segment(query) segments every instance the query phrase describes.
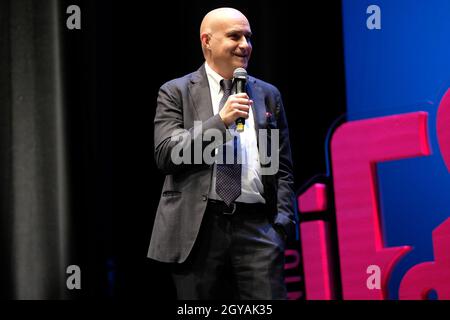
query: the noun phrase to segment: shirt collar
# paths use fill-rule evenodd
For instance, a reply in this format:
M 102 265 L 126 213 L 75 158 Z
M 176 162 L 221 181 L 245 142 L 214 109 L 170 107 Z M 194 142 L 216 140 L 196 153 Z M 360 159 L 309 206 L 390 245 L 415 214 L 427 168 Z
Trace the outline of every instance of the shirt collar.
M 220 81 L 223 79 L 225 79 L 216 72 L 205 62 L 205 70 L 209 80 L 211 90 L 215 93 L 218 94 L 222 89 L 220 85 Z

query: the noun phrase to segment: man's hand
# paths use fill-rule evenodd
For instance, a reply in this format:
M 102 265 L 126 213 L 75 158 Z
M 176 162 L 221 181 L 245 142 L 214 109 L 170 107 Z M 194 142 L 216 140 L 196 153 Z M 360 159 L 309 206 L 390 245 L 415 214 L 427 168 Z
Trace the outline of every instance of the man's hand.
M 249 115 L 249 110 L 254 101 L 248 99 L 250 98 L 248 96 L 246 93 L 240 93 L 238 94 L 230 95 L 222 109 L 220 110 L 219 114 L 224 123 L 228 127 L 232 124 L 239 118 L 243 118 L 247 119 Z

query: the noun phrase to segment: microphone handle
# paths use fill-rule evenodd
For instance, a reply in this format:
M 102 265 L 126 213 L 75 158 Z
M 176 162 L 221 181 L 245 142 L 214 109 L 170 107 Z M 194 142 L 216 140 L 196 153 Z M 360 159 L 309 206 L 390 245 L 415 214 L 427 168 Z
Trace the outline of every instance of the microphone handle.
M 245 118 L 239 117 L 241 118 L 236 119 L 236 131 L 241 132 L 245 131 L 244 130 L 245 124 Z
M 236 79 L 236 93 L 244 93 L 245 91 L 245 85 L 246 81 L 243 79 Z M 243 117 L 236 119 L 236 129 L 238 132 L 242 132 L 244 131 L 245 123 L 245 118 L 241 118 Z

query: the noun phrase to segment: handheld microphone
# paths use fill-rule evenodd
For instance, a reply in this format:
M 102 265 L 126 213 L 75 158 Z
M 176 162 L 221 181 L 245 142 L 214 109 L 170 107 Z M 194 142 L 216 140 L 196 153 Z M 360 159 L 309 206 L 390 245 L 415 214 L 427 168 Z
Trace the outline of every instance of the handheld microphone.
M 244 68 L 237 68 L 236 70 L 235 68 L 233 75 L 235 83 L 235 93 L 242 93 L 246 92 L 247 72 Z M 236 129 L 239 133 L 240 132 L 244 131 L 245 123 L 245 118 L 240 117 L 236 121 Z

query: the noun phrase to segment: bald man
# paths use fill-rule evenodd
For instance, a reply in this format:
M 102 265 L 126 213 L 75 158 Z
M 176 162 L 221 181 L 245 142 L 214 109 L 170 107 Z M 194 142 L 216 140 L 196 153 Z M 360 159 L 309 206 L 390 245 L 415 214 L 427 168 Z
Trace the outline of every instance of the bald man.
M 277 88 L 250 75 L 246 82 L 246 93 L 234 93 L 233 72 L 238 68 L 246 69 L 252 52 L 250 23 L 240 11 L 230 8 L 220 8 L 207 13 L 200 26 L 200 39 L 205 62 L 197 71 L 166 83 L 160 88 L 154 124 L 155 161 L 157 165 L 166 175 L 152 233 L 148 257 L 169 264 L 179 299 L 286 299 L 286 293 L 283 273 L 284 267 L 284 251 L 286 239 L 295 229 L 293 180 L 288 128 L 281 96 Z M 263 144 L 269 144 L 265 150 L 271 150 L 272 145 L 279 145 L 271 154 L 272 159 L 276 156 L 279 164 L 277 172 L 264 171 L 269 165 L 260 160 L 259 148 Z M 244 132 L 235 131 L 235 121 L 239 118 L 246 118 Z M 219 157 L 229 153 L 233 155 L 239 154 L 239 161 L 233 156 L 224 163 Z M 261 142 L 259 133 L 262 129 L 267 131 L 266 140 Z

